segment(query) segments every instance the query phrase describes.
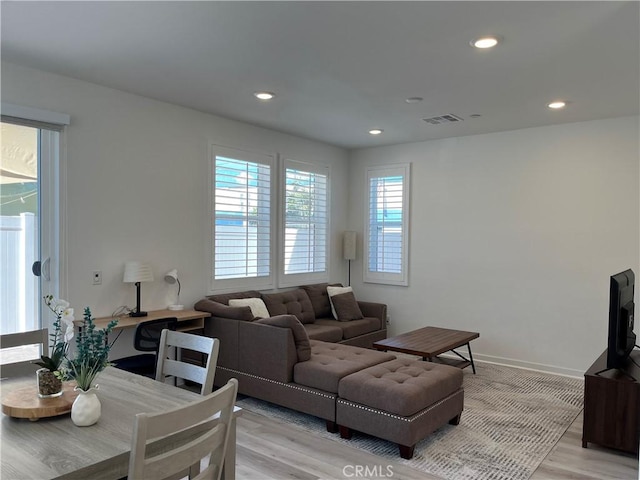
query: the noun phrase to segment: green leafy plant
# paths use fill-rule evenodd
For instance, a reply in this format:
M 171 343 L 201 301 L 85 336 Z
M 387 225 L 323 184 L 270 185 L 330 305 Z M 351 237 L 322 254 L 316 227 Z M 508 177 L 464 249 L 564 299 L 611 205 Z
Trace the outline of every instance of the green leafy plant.
M 93 383 L 97 375 L 109 365 L 108 356 L 111 348 L 116 339 L 109 343 L 108 339 L 108 335 L 114 328 L 117 325 L 118 319 L 111 320 L 105 329 L 96 329 L 90 310 L 87 306 L 84 311 L 84 317 L 77 336 L 76 337 L 76 347 L 75 358 L 68 358 L 66 374 L 66 378 L 76 380 L 78 388 L 87 391 L 94 386 Z
M 66 356 L 68 349 L 68 342 L 74 337 L 74 330 L 73 319 L 74 309 L 70 307 L 69 303 L 64 300 L 54 298 L 52 294 L 43 296 L 46 306 L 55 314 L 56 318 L 53 324 L 54 330 L 51 334 L 50 356 L 41 355 L 40 360 L 33 363 L 48 369 L 52 372 L 58 372 L 62 363 Z

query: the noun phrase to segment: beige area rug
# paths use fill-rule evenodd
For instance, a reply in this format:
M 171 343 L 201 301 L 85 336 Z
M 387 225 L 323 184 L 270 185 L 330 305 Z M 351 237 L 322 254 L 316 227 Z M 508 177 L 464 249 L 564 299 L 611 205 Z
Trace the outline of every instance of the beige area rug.
M 396 444 L 356 432 L 351 440 L 342 440 L 339 435 L 326 432 L 324 420 L 248 397 L 238 401 L 238 405 L 250 411 L 286 422 L 316 434 L 369 452 L 424 472 L 452 480 L 524 480 L 529 478 L 581 411 L 583 399 L 583 380 L 490 364 L 482 363 L 476 365 L 477 374 L 473 375 L 470 369 L 464 369 L 465 406 L 460 424 L 456 426 L 446 425 L 417 444 L 412 460 L 401 459 Z

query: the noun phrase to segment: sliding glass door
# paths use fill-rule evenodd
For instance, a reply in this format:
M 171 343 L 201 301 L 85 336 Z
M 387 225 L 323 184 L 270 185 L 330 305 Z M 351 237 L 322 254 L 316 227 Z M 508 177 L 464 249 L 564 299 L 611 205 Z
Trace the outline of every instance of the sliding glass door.
M 0 304 L 0 333 L 5 334 L 32 330 L 48 323 L 42 321 L 42 295 L 50 293 L 57 295 L 59 274 L 58 244 L 59 232 L 58 225 L 59 211 L 57 199 L 58 171 L 60 136 L 59 131 L 7 121 L 3 118 L 1 125 L 2 143 L 0 169 Z

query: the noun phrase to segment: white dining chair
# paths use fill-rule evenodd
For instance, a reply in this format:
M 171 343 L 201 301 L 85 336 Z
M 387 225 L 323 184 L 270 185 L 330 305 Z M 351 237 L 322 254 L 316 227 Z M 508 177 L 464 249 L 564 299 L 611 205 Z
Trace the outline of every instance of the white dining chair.
M 0 346 L 2 362 L 9 361 L 0 365 L 0 377 L 7 378 L 25 375 L 35 372 L 40 367 L 33 362 L 40 359 L 37 353 L 30 358 L 24 359 L 25 354 L 32 354 L 29 350 L 22 352 L 6 352 L 5 350 L 10 348 L 34 345 L 38 345 L 39 355 L 49 356 L 48 339 L 48 329 L 44 328 L 37 330 L 10 334 L 0 335 Z M 15 357 L 15 361 L 11 360 Z
M 195 466 L 197 471 L 188 477 L 193 480 L 210 479 L 221 479 L 230 433 L 234 406 L 237 394 L 238 384 L 237 379 L 230 379 L 225 386 L 186 406 L 159 413 L 141 413 L 136 415 L 133 435 L 128 474 L 128 480 L 178 478 Z M 199 472 L 200 460 L 206 458 L 205 467 Z
M 162 330 L 156 370 L 156 380 L 164 382 L 168 376 L 189 380 L 201 384 L 201 394 L 206 395 L 212 392 L 219 349 L 219 340 L 209 337 L 167 330 Z M 171 351 L 178 348 L 208 355 L 204 367 L 191 363 L 180 361 L 178 352 Z

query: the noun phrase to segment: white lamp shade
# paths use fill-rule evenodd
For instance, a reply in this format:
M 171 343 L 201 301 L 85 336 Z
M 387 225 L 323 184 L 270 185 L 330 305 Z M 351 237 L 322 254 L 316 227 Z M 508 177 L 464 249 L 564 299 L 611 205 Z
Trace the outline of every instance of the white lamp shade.
M 125 268 L 124 273 L 123 282 L 127 283 L 146 282 L 151 282 L 154 280 L 153 273 L 151 269 L 150 265 L 142 262 L 135 261 L 125 262 Z
M 354 231 L 345 231 L 343 237 L 343 256 L 345 260 L 356 260 L 356 245 L 357 233 Z
M 172 269 L 172 270 L 166 273 L 164 277 L 165 282 L 169 283 L 170 284 L 175 284 L 178 280 L 178 274 L 177 269 Z

